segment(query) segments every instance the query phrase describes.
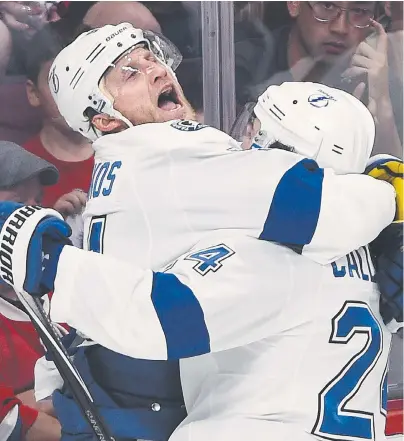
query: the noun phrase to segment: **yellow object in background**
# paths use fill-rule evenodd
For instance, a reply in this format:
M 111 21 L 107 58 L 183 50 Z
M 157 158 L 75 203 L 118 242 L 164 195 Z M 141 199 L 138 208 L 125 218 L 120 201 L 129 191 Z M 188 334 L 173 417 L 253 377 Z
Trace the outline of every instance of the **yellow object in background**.
M 377 159 L 368 166 L 365 173 L 374 178 L 388 182 L 393 186 L 396 192 L 396 214 L 395 221 L 403 221 L 404 219 L 404 178 L 404 165 L 402 161 L 393 157 L 388 157 L 385 155 L 380 155 L 380 159 Z

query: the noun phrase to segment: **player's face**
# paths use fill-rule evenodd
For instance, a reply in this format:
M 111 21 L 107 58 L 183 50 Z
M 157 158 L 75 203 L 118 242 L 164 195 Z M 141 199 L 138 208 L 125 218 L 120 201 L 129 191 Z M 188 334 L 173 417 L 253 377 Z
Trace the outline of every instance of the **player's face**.
M 243 150 L 247 150 L 251 149 L 254 137 L 257 134 L 261 127 L 261 123 L 259 119 L 255 117 L 252 121 L 248 122 L 245 133 L 242 138 L 242 143 L 241 145 Z
M 194 111 L 186 99 L 180 86 L 172 74 L 148 49 L 139 46 L 131 52 L 122 56 L 106 74 L 101 83 L 101 88 L 104 88 L 113 100 L 114 108 L 135 125 L 154 122 L 164 122 L 176 119 L 195 119 Z
M 43 189 L 38 177 L 33 177 L 9 189 L 0 189 L 0 201 L 11 201 L 21 203 L 27 205 L 38 205 L 42 202 Z M 13 289 L 8 285 L 2 282 L 0 285 L 0 296 L 7 299 L 16 300 L 16 295 Z
M 374 2 L 340 2 L 288 2 L 289 13 L 296 19 L 295 25 L 298 35 L 299 42 L 306 53 L 314 58 L 320 59 L 328 63 L 334 63 L 338 57 L 344 54 L 348 54 L 362 41 L 366 38 L 369 33 L 369 28 L 357 28 L 350 23 L 346 11 L 342 11 L 339 17 L 327 22 L 321 22 L 315 18 L 315 11 L 312 6 L 324 8 L 327 12 L 330 8 L 343 7 L 355 11 L 351 13 L 354 21 L 355 13 L 358 17 L 364 14 L 372 13 L 374 9 Z

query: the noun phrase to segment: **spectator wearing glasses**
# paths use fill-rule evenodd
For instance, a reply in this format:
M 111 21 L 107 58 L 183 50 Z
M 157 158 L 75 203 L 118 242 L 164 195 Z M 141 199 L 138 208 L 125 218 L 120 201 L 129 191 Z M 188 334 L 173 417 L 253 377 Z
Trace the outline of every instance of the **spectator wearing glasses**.
M 287 2 L 289 14 L 293 20 L 293 25 L 274 30 L 269 67 L 264 80 L 260 84 L 249 89 L 248 93 L 253 100 L 271 84 L 280 84 L 285 81 L 314 81 L 345 90 L 361 99 L 368 107 L 375 119 L 377 125 L 375 149 L 374 153 L 388 153 L 402 157 L 402 92 L 402 84 L 394 78 L 389 71 L 387 59 L 388 37 L 382 26 L 375 19 L 377 2 L 351 2 Z

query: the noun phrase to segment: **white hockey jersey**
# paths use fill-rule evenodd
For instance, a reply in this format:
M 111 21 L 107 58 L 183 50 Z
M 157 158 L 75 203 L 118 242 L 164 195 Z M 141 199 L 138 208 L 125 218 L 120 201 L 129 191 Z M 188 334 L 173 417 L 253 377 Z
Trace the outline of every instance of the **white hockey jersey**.
M 379 296 L 373 280 L 374 269 L 367 249 L 363 248 L 329 265 L 321 266 L 281 246 L 223 231 L 206 238 L 162 272 L 140 269 L 117 259 L 68 247 L 61 254 L 52 305 L 52 319 L 67 322 L 109 349 L 134 357 L 156 359 L 181 358 L 181 378 L 188 416 L 171 437 L 172 441 L 311 440 L 315 434 L 321 439 L 340 440 L 384 440 L 387 362 L 391 337 L 379 314 Z
M 278 241 L 295 245 L 296 250 L 324 264 L 370 241 L 393 219 L 395 208 L 393 187 L 365 176 L 337 176 L 330 170 L 320 170 L 314 162 L 284 151 L 238 151 L 234 141 L 222 132 L 193 123 L 175 123 L 141 125 L 100 139 L 95 143 L 96 162 L 85 215 L 84 247 L 104 256 L 67 247 L 63 252 L 60 260 L 52 309 L 52 319 L 65 320 L 98 343 L 119 353 L 145 359 L 181 359 L 181 374 L 189 415 L 186 426 L 173 435 L 174 440 L 215 440 L 206 421 L 207 437 L 188 436 L 187 431 L 202 414 L 211 419 L 210 406 L 216 408 L 229 399 L 233 402 L 221 416 L 228 429 L 245 435 L 241 438 L 228 431 L 216 439 L 255 439 L 228 422 L 237 412 L 227 386 L 215 399 L 215 407 L 205 395 L 209 390 L 202 387 L 211 375 L 223 376 L 230 367 L 223 363 L 224 372 L 217 367 L 221 355 L 231 350 L 234 357 L 249 360 L 251 351 L 248 346 L 266 338 L 274 338 L 266 348 L 269 352 L 275 341 L 280 343 L 280 349 L 300 330 L 310 329 L 310 317 L 301 316 L 288 322 L 287 305 L 295 306 L 294 313 L 312 303 L 314 295 L 320 296 L 318 289 L 311 292 L 312 283 L 302 292 L 299 285 L 315 279 L 317 273 L 303 271 L 301 280 L 296 280 L 293 262 L 304 261 L 304 268 L 323 268 L 290 251 L 252 238 Z M 267 423 L 277 414 L 273 407 L 267 409 L 274 416 L 266 419 L 263 403 L 278 393 L 278 389 L 270 390 L 249 410 L 251 396 L 250 385 L 236 384 L 245 374 L 232 376 L 237 400 L 246 395 L 240 405 L 246 413 Z M 284 403 L 279 407 L 280 417 L 297 421 L 299 434 L 306 433 L 313 424 L 313 407 L 308 415 L 295 417 L 297 406 L 289 406 L 289 414 L 284 413 Z M 285 378 L 271 379 L 281 367 L 272 371 L 259 368 L 261 361 L 267 366 L 266 358 L 256 360 L 261 391 L 269 385 Z M 338 373 L 327 371 L 328 376 L 318 376 L 326 382 Z M 298 303 L 293 296 L 301 292 L 304 302 Z M 329 329 L 322 337 L 324 346 L 330 337 Z M 236 355 L 242 346 L 248 348 L 244 355 Z M 272 248 L 280 252 L 273 260 Z M 334 315 L 342 308 L 344 302 L 338 302 L 338 308 Z M 333 316 L 328 314 L 326 320 L 329 325 Z
M 108 254 L 127 258 L 132 262 L 145 268 L 159 269 L 188 250 L 208 233 L 220 229 L 233 229 L 253 237 L 294 245 L 297 251 L 320 263 L 328 263 L 370 242 L 393 220 L 395 211 L 395 194 L 391 185 L 363 175 L 338 176 L 330 169 L 319 169 L 315 162 L 293 153 L 277 150 L 234 151 L 239 149 L 237 143 L 223 132 L 194 122 L 175 121 L 161 124 L 146 124 L 130 128 L 118 134 L 104 136 L 94 143 L 95 165 L 88 203 L 84 215 L 84 237 L 89 238 L 85 247 L 97 251 L 108 250 Z

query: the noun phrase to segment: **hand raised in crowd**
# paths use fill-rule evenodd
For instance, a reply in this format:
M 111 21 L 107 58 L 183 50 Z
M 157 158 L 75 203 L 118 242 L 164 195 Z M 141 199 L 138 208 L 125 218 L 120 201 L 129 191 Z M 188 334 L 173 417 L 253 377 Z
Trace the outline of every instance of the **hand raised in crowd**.
M 390 153 L 398 157 L 402 158 L 402 147 L 397 127 L 395 122 L 395 118 L 389 86 L 388 45 L 388 37 L 382 25 L 375 20 L 371 20 L 371 25 L 375 31 L 375 45 L 370 44 L 372 37 L 368 38 L 359 44 L 355 53 L 352 58 L 351 66 L 341 75 L 346 78 L 355 78 L 365 76 L 366 80 L 360 82 L 353 93 L 354 96 L 361 99 L 365 90 L 365 82 L 367 79 L 368 89 L 368 108 L 374 118 L 376 126 L 376 136 L 374 153 L 381 153 L 386 151 L 387 145 Z
M 58 199 L 53 208 L 64 216 L 64 218 L 75 215 L 81 213 L 86 204 L 87 200 L 87 195 L 84 191 L 79 189 L 76 189 L 62 196 Z
M 45 6 L 41 6 L 40 2 L 27 2 L 5 1 L 0 1 L 0 19 L 11 29 L 23 31 L 35 30 L 41 28 L 47 21 L 47 11 Z
M 386 99 L 390 101 L 389 92 L 388 51 L 388 37 L 382 25 L 376 21 L 372 19 L 371 24 L 376 33 L 376 43 L 374 47 L 369 43 L 369 39 L 364 40 L 358 47 L 352 58 L 351 65 L 342 75 L 347 78 L 355 78 L 359 76 L 367 75 L 369 96 L 368 108 L 376 120 L 382 104 Z M 361 98 L 365 89 L 365 83 L 360 83 L 355 90 L 354 94 L 357 98 Z

